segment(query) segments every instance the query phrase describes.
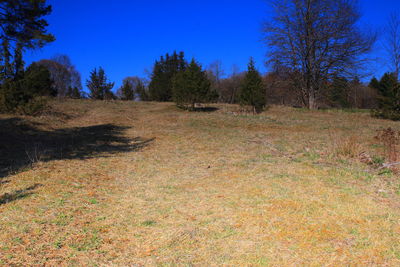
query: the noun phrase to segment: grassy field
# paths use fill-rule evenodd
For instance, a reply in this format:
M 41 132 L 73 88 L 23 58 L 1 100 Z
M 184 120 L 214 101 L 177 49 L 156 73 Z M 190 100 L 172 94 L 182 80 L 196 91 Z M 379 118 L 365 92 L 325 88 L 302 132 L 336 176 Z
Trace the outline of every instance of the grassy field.
M 363 151 L 378 161 L 383 149 L 374 138 L 378 129 L 390 126 L 399 129 L 400 123 L 374 119 L 366 112 L 312 111 L 275 106 L 260 115 L 235 114 L 236 106 L 214 105 L 219 109 L 213 112 L 187 112 L 179 110 L 171 103 L 98 102 L 78 101 L 53 102 L 54 112 L 38 118 L 0 116 L 0 264 L 14 266 L 308 266 L 400 266 L 400 179 L 398 175 L 360 162 L 358 155 Z

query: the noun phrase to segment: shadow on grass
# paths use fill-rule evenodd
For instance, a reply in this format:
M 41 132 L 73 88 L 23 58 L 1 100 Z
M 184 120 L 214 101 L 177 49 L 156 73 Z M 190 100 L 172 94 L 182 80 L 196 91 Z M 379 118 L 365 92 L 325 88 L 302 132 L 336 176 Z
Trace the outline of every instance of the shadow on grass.
M 219 110 L 219 108 L 215 107 L 208 106 L 202 105 L 197 105 L 193 108 L 192 106 L 184 105 L 177 105 L 178 108 L 182 110 L 193 112 L 214 112 Z
M 196 112 L 214 112 L 219 110 L 218 108 L 214 107 L 195 107 L 193 111 Z
M 37 188 L 43 186 L 42 184 L 35 184 L 31 186 L 24 189 L 15 191 L 13 193 L 9 193 L 11 194 L 6 193 L 0 196 L 0 205 L 1 205 L 17 200 L 22 199 L 31 195 L 35 192 L 32 192 Z
M 155 139 L 145 139 L 138 137 L 131 139 L 122 134 L 130 127 L 117 126 L 113 124 L 93 125 L 95 126 L 69 128 L 50 131 L 39 130 L 40 124 L 28 122 L 18 118 L 11 118 L 9 119 L 0 119 L 0 179 L 12 173 L 28 167 L 33 163 L 40 161 L 44 162 L 53 160 L 66 159 L 84 159 L 98 157 L 108 157 L 114 154 L 123 152 L 138 151 L 153 142 Z

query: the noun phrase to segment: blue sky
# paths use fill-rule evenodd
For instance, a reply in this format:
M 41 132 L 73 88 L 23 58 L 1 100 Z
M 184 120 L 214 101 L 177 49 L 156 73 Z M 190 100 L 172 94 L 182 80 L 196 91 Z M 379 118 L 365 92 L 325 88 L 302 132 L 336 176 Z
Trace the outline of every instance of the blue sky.
M 26 52 L 25 60 L 27 64 L 45 58 L 50 58 L 57 54 L 67 54 L 81 73 L 84 84 L 92 68 L 103 66 L 111 81 L 117 82 L 114 90 L 120 85 L 123 78 L 129 76 L 147 76 L 146 68 L 150 72 L 154 62 L 160 55 L 176 50 L 185 52 L 188 59 L 194 57 L 206 67 L 215 60 L 221 60 L 226 73 L 230 73 L 234 64 L 241 70 L 245 70 L 249 57 L 254 57 L 259 70 L 263 72 L 267 70 L 264 64 L 267 47 L 262 44 L 260 31 L 262 21 L 270 16 L 266 0 L 205 0 L 201 1 L 173 0 L 166 1 L 156 0 L 52 0 L 48 1 L 53 7 L 53 12 L 47 19 L 50 25 L 48 30 L 56 36 L 56 41 L 39 50 Z M 381 32 L 389 14 L 395 11 L 400 11 L 400 0 L 360 0 L 363 16 L 362 23 L 374 28 Z M 387 69 L 378 43 L 373 55 L 379 59 L 371 65 L 371 70 L 379 76 Z

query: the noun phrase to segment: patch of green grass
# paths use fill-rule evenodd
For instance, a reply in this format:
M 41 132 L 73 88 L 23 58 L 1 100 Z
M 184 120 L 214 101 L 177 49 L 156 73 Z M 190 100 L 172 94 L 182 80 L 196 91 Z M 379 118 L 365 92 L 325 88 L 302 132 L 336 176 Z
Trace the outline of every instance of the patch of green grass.
M 315 161 L 319 159 L 320 159 L 320 155 L 318 153 L 314 152 L 306 152 L 303 154 L 305 158 L 311 161 Z
M 102 240 L 99 235 L 98 231 L 92 230 L 84 229 L 85 238 L 83 240 L 75 241 L 69 244 L 69 246 L 77 251 L 87 251 L 96 250 L 100 245 L 102 241 Z
M 146 226 L 147 227 L 156 225 L 156 221 L 151 220 L 147 220 L 141 223 L 142 226 Z
M 12 240 L 13 243 L 18 244 L 22 244 L 23 241 L 21 237 L 14 237 Z
M 72 221 L 73 217 L 70 215 L 63 213 L 59 213 L 54 221 L 54 223 L 58 226 L 66 226 Z
M 379 173 L 379 175 L 384 176 L 391 176 L 393 175 L 393 171 L 392 170 L 388 168 L 386 168 L 382 169 Z
M 379 166 L 381 165 L 385 162 L 385 158 L 383 157 L 374 155 L 373 157 L 372 155 L 372 164 Z
M 98 203 L 97 199 L 93 198 L 91 198 L 90 200 L 89 198 L 89 203 L 92 204 L 98 204 Z
M 61 237 L 57 239 L 53 244 L 54 248 L 59 249 L 61 249 L 63 246 L 63 242 L 64 244 L 65 238 L 63 237 Z
M 257 265 L 258 266 L 269 266 L 270 264 L 270 259 L 266 257 L 259 257 L 261 258 L 257 258 L 256 261 L 255 259 L 253 263 Z

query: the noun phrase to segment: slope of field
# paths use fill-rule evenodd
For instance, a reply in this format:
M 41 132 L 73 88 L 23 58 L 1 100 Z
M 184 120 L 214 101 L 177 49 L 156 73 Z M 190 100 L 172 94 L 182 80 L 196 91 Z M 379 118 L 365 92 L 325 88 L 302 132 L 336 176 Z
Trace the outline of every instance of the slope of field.
M 310 111 L 280 107 L 273 107 L 258 116 L 234 114 L 235 106 L 219 105 L 216 111 L 191 113 L 179 110 L 171 103 L 153 103 L 69 101 L 53 104 L 55 112 L 39 118 L 0 116 L 0 265 L 29 266 L 35 265 L 58 266 L 276 266 L 400 265 L 400 177 L 388 171 L 378 171 L 356 158 L 363 151 L 372 156 L 379 155 L 381 148 L 373 138 L 378 128 L 389 127 L 400 128 L 398 123 L 370 118 L 368 113 L 350 113 L 335 111 Z

